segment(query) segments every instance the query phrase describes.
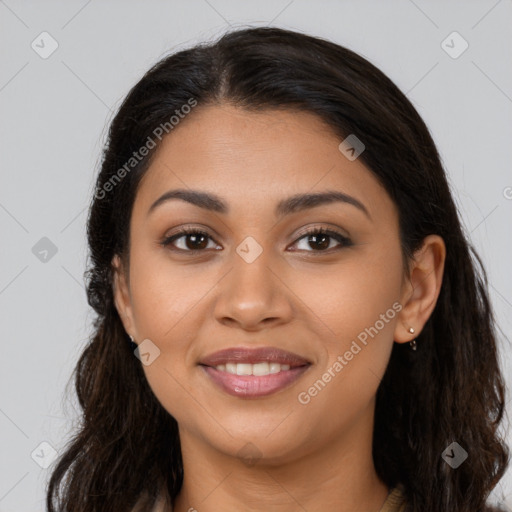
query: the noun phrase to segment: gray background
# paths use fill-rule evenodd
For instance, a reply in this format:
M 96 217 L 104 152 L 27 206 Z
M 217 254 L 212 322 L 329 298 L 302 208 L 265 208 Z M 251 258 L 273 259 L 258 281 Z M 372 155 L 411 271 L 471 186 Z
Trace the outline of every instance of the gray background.
M 512 329 L 512 273 L 510 269 L 512 209 L 512 57 L 512 1 L 324 1 L 284 0 L 237 2 L 231 0 L 151 1 L 0 1 L 0 45 L 1 51 L 0 116 L 0 227 L 1 231 L 0 294 L 1 357 L 0 367 L 0 511 L 44 511 L 44 488 L 50 471 L 39 466 L 51 460 L 51 447 L 61 451 L 78 416 L 75 395 L 63 396 L 70 374 L 91 330 L 92 311 L 87 306 L 83 282 L 86 253 L 85 222 L 107 124 L 129 88 L 164 54 L 219 35 L 231 26 L 274 25 L 328 38 L 360 53 L 384 71 L 408 96 L 428 125 L 439 147 L 465 227 L 488 269 L 491 296 L 502 331 L 502 355 L 509 386 L 512 362 L 509 340 Z M 512 507 L 512 479 L 510 470 L 493 496 Z M 46 30 L 59 45 L 55 52 L 44 60 L 31 46 L 33 40 L 39 52 L 51 50 L 51 39 L 39 35 Z M 470 44 L 457 59 L 449 55 L 462 50 L 462 41 L 452 38 L 441 44 L 455 30 Z M 43 253 L 48 246 L 47 236 L 58 252 Z

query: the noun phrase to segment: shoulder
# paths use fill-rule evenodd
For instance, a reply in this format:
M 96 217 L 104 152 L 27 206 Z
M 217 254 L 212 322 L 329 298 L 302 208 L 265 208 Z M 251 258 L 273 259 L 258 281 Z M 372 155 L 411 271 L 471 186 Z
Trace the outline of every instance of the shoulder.
M 400 483 L 390 490 L 387 498 L 379 512 L 405 512 L 406 510 L 407 503 L 405 495 L 405 490 L 404 485 Z M 509 510 L 501 507 L 497 505 L 486 505 L 483 510 L 483 512 L 506 512 Z
M 146 492 L 137 502 L 130 512 L 172 512 L 173 508 L 171 504 L 165 498 L 165 494 L 160 494 L 156 501 L 150 508 L 149 504 L 155 500 L 150 498 Z
M 405 512 L 406 502 L 403 485 L 398 483 L 394 488 L 391 489 L 386 500 L 385 501 L 379 512 Z
M 163 491 L 163 488 L 162 491 L 159 495 L 156 502 L 151 510 L 151 512 L 172 512 L 173 508 L 170 502 L 171 501 L 167 493 Z

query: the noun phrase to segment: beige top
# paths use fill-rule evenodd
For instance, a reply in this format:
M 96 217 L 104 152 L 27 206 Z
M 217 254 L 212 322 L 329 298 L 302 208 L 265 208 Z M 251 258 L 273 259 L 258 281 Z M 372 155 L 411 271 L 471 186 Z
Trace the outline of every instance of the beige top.
M 391 490 L 386 500 L 381 508 L 378 512 L 404 512 L 406 505 L 405 497 L 403 493 L 403 485 L 399 484 Z
M 400 483 L 397 486 L 391 489 L 386 500 L 381 508 L 378 512 L 404 512 L 406 504 L 405 497 L 403 493 L 403 487 Z M 155 505 L 151 511 L 152 512 L 166 512 L 164 500 L 160 499 Z M 138 511 L 137 507 L 133 509 L 133 512 Z M 169 512 L 172 512 L 172 509 L 169 509 Z

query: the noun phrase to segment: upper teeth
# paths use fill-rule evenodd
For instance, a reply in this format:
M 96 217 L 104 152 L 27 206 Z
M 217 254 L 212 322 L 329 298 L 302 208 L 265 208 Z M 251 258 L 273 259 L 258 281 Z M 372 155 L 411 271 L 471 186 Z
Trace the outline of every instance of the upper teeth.
M 224 371 L 228 373 L 240 375 L 251 375 L 262 376 L 277 373 L 281 371 L 285 371 L 290 369 L 290 364 L 283 364 L 272 362 L 260 362 L 255 364 L 245 363 L 228 363 L 215 366 L 216 369 L 220 371 Z

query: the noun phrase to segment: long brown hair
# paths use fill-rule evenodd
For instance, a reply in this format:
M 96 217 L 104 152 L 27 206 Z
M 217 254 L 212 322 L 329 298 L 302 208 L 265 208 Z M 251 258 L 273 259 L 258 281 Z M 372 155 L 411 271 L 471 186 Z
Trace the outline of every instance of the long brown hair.
M 127 95 L 111 124 L 88 220 L 89 266 L 86 276 L 88 301 L 97 314 L 92 336 L 74 371 L 76 393 L 83 412 L 81 423 L 52 472 L 47 494 L 48 511 L 93 512 L 130 509 L 139 500 L 149 510 L 162 488 L 173 501 L 182 486 L 183 469 L 177 424 L 153 395 L 138 359 L 134 356 L 113 301 L 111 260 L 116 253 L 126 261 L 129 253 L 129 222 L 138 184 L 149 166 L 151 154 L 137 162 L 119 177 L 119 171 L 150 138 L 157 139 L 154 131 L 192 98 L 199 106 L 226 101 L 246 109 L 298 109 L 318 115 L 342 138 L 354 133 L 367 147 L 359 157 L 384 187 L 398 208 L 400 237 L 405 262 L 429 233 L 443 236 L 447 249 L 443 282 L 436 307 L 417 340 L 417 352 L 395 342 L 386 372 L 377 393 L 373 454 L 377 475 L 390 487 L 403 484 L 410 512 L 473 512 L 486 510 L 485 502 L 507 467 L 509 452 L 498 432 L 504 411 L 505 388 L 498 361 L 496 328 L 488 294 L 486 272 L 461 225 L 437 149 L 425 124 L 404 94 L 375 66 L 351 50 L 319 38 L 276 28 L 252 28 L 229 32 L 214 43 L 198 45 L 166 57 L 150 69 Z M 452 470 L 441 455 L 452 442 L 457 442 L 468 452 L 468 461 Z

